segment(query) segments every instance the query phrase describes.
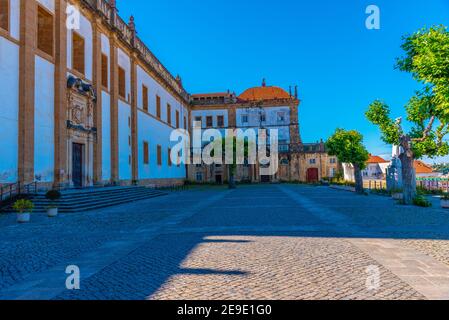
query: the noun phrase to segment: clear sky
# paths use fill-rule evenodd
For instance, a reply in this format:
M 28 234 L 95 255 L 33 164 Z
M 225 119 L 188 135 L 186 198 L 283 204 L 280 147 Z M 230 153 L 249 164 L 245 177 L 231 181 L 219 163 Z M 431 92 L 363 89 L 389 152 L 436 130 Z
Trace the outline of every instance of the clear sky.
M 419 86 L 408 74 L 394 70 L 395 58 L 401 55 L 401 37 L 423 27 L 438 24 L 449 25 L 449 0 L 279 0 L 275 1 L 257 0 L 135 0 L 129 1 L 117 0 L 120 15 L 126 20 L 133 13 L 139 35 L 156 55 L 174 75 L 179 73 L 188 92 L 193 93 L 216 92 L 229 89 L 239 94 L 249 87 L 260 86 L 263 77 L 267 79 L 267 85 L 276 85 L 288 90 L 289 85 L 298 85 L 301 100 L 300 111 L 301 134 L 304 142 L 315 142 L 321 138 L 326 139 L 338 127 L 360 130 L 364 135 L 366 144 L 372 154 L 387 155 L 391 153 L 390 148 L 381 142 L 378 130 L 365 119 L 364 113 L 370 103 L 377 98 L 385 100 L 393 108 L 393 117 L 404 116 L 403 107 Z M 381 30 L 367 30 L 365 26 L 365 8 L 373 3 L 381 9 Z

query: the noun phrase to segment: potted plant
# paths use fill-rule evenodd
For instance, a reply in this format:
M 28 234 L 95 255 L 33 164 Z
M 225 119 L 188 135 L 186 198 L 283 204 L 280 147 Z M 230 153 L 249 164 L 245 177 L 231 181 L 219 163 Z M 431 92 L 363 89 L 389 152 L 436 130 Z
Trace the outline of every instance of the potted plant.
M 56 201 L 60 199 L 61 198 L 61 194 L 59 191 L 55 190 L 51 190 L 46 193 L 45 197 L 53 203 L 51 205 L 47 207 L 47 213 L 48 217 L 56 217 L 58 214 L 58 208 L 56 205 Z
M 443 208 L 447 208 L 445 209 L 449 208 L 449 193 L 444 193 L 441 198 L 441 207 Z
M 390 191 L 393 199 L 396 200 L 403 200 L 403 190 L 401 189 L 393 189 Z
M 30 217 L 32 212 L 34 208 L 34 204 L 29 200 L 25 199 L 21 199 L 16 201 L 13 205 L 13 209 L 17 212 L 17 222 L 20 223 L 26 223 L 30 221 Z

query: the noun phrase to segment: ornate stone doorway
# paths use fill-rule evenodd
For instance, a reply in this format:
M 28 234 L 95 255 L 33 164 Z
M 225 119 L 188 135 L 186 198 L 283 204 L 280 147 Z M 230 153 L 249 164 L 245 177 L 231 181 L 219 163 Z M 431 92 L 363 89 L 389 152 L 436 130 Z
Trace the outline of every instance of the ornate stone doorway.
M 97 130 L 94 126 L 94 106 L 96 102 L 95 94 L 91 85 L 83 82 L 79 79 L 70 76 L 68 80 L 68 101 L 67 124 L 67 139 L 68 165 L 67 163 L 69 183 L 71 187 L 88 187 L 93 185 L 94 155 L 94 145 Z

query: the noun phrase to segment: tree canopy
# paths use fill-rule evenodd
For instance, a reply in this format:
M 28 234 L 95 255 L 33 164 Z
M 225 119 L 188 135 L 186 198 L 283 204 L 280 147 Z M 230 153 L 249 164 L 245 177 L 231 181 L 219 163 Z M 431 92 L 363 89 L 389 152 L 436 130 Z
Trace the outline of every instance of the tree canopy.
M 362 170 L 366 167 L 366 163 L 369 158 L 369 154 L 364 145 L 363 144 L 363 136 L 358 132 L 354 130 L 348 131 L 341 129 L 337 129 L 333 135 L 327 140 L 326 147 L 329 155 L 333 156 L 337 156 L 340 162 L 346 163 L 350 163 L 358 166 Z
M 449 151 L 449 145 L 444 138 L 449 132 L 449 33 L 446 27 L 439 26 L 420 30 L 412 35 L 406 36 L 402 45 L 405 55 L 397 60 L 396 66 L 399 70 L 411 73 L 416 80 L 423 84 L 423 88 L 412 97 L 406 106 L 407 120 L 413 125 L 410 132 L 404 134 L 402 126 L 402 119 L 393 120 L 390 116 L 390 109 L 388 105 L 379 100 L 374 101 L 370 106 L 366 116 L 373 124 L 378 125 L 382 133 L 382 140 L 388 144 L 403 145 L 402 139 L 406 137 L 411 143 L 410 148 L 413 152 L 414 157 L 418 159 L 424 156 L 434 157 L 447 155 Z

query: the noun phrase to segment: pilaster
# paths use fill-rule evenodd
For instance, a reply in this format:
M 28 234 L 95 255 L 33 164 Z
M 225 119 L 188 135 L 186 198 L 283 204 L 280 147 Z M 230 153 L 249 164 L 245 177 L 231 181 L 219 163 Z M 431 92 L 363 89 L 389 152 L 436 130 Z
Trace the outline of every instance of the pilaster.
M 102 59 L 101 36 L 101 32 L 98 27 L 101 23 L 101 18 L 97 18 L 93 24 L 93 84 L 96 94 L 96 104 L 94 114 L 94 124 L 97 130 L 96 135 L 96 139 L 94 143 L 94 184 L 101 184 L 103 179 L 102 170 L 102 121 L 102 67 L 101 63 Z
M 117 39 L 115 34 L 112 34 L 110 41 L 110 83 L 110 95 L 111 101 L 110 105 L 111 117 L 111 162 L 111 183 L 118 184 L 119 180 L 119 166 L 118 159 L 119 155 L 118 144 L 118 93 L 119 89 L 118 76 L 118 62 Z
M 67 115 L 67 40 L 66 14 L 67 0 L 59 0 L 55 2 L 55 71 L 54 88 L 55 92 L 54 99 L 54 132 L 55 150 L 54 154 L 55 158 L 54 162 L 55 166 L 54 171 L 54 186 L 62 186 L 68 182 L 67 153 L 67 127 L 66 123 Z
M 19 181 L 23 183 L 29 183 L 34 181 L 34 114 L 35 84 L 35 45 L 37 29 L 37 4 L 35 0 L 20 0 L 20 40 L 19 63 L 19 125 L 18 144 L 19 148 L 18 155 L 18 173 Z

